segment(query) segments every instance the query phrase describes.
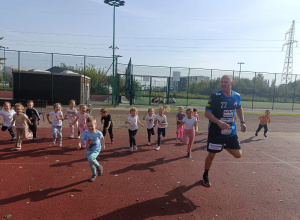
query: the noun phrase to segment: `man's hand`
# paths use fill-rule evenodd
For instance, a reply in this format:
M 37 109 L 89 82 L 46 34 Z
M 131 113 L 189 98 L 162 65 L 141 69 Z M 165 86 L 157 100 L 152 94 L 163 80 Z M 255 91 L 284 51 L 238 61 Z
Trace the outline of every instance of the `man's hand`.
M 224 122 L 220 121 L 219 120 L 218 125 L 222 130 L 229 129 L 230 129 L 230 125 Z
M 246 132 L 247 128 L 245 123 L 241 123 L 241 130 L 242 132 Z

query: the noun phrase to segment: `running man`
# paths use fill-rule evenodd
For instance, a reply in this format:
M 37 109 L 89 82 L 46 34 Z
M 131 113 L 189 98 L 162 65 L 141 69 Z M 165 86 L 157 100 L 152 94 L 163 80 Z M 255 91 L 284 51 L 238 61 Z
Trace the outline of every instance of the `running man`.
M 205 110 L 205 115 L 209 120 L 209 129 L 207 147 L 208 154 L 205 161 L 205 170 L 203 176 L 203 185 L 207 187 L 211 187 L 211 184 L 208 177 L 208 173 L 212 165 L 215 155 L 223 150 L 223 148 L 236 158 L 240 158 L 242 156 L 242 152 L 239 140 L 237 134 L 236 130 L 235 117 L 235 111 L 240 119 L 241 127 L 241 131 L 244 132 L 246 131 L 246 125 L 245 125 L 243 109 L 241 105 L 241 98 L 240 94 L 235 92 L 231 90 L 233 84 L 233 80 L 231 75 L 223 75 L 221 79 L 221 88 L 222 89 L 211 95 Z

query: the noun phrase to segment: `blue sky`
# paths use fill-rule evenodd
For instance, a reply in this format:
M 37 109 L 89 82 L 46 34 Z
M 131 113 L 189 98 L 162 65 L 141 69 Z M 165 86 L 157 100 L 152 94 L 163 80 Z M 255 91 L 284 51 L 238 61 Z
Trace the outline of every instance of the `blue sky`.
M 197 0 L 181 1 L 159 0 L 125 0 L 125 7 L 116 8 L 116 45 L 119 49 L 115 53 L 122 56 L 119 61 L 126 64 L 131 57 L 133 64 L 161 66 L 170 66 L 232 70 L 239 70 L 238 62 L 244 62 L 242 70 L 249 71 L 282 73 L 286 51 L 282 51 L 282 46 L 285 42 L 285 34 L 295 19 L 296 25 L 295 40 L 299 39 L 300 25 L 300 1 L 292 0 L 255 0 L 251 1 L 223 0 L 213 0 L 209 1 Z M 102 0 L 53 0 L 49 1 L 33 0 L 7 0 L 1 2 L 0 25 L 0 36 L 4 36 L 1 44 L 14 50 L 42 51 L 43 52 L 111 56 L 113 51 L 108 47 L 112 45 L 112 26 L 113 8 L 104 4 Z M 300 53 L 299 48 L 294 48 L 294 73 L 300 74 Z

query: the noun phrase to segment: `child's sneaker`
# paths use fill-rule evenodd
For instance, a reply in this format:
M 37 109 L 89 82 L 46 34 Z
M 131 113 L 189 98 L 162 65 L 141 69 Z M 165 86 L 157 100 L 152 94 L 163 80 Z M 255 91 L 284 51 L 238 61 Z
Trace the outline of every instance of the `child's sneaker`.
M 74 134 L 71 134 L 69 138 L 72 139 L 74 138 Z
M 79 136 L 78 134 L 77 139 L 80 139 L 80 135 Z
M 255 135 L 256 136 L 259 134 L 256 132 Z
M 21 150 L 21 147 L 15 147 L 10 150 L 16 151 L 14 150 Z
M 103 167 L 101 164 L 100 167 L 97 168 L 98 176 L 102 176 L 103 174 Z
M 59 142 L 59 147 L 62 147 L 62 141 Z
M 10 140 L 13 141 L 18 139 L 16 137 L 12 137 Z
M 93 175 L 89 180 L 89 182 L 94 182 L 96 179 L 96 175 Z
M 156 150 L 160 150 L 160 146 L 158 146 L 157 145 Z
M 180 139 L 177 137 L 176 140 L 177 141 Z
M 55 145 L 56 141 L 56 139 L 53 139 L 52 144 L 53 145 Z
M 152 144 L 150 142 L 146 145 L 150 146 Z
M 129 150 L 129 152 L 132 152 L 133 151 L 133 147 L 130 147 Z
M 32 141 L 36 141 L 36 138 L 33 138 Z
M 114 144 L 114 140 L 111 140 L 111 144 Z
M 180 139 L 180 142 L 182 142 L 182 139 Z
M 264 133 L 264 137 L 267 137 L 266 133 L 265 135 Z
M 135 144 L 133 147 L 134 150 L 138 150 L 138 148 Z
M 187 158 L 192 158 L 191 153 L 188 153 L 187 156 Z

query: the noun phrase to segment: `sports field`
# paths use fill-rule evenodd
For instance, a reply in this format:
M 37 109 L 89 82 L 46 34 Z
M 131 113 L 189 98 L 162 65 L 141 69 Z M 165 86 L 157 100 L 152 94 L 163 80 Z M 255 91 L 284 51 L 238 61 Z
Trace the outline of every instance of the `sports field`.
M 202 185 L 202 176 L 206 150 L 207 126 L 208 122 L 201 112 L 199 130 L 193 147 L 191 159 L 186 158 L 186 147 L 175 140 L 175 112 L 166 113 L 169 125 L 166 134 L 159 151 L 155 150 L 156 135 L 153 139 L 153 145 L 147 146 L 146 128 L 140 128 L 136 137 L 139 149 L 130 155 L 128 151 L 129 144 L 128 133 L 124 122 L 129 114 L 129 108 L 112 109 L 110 113 L 113 119 L 115 143 L 111 145 L 107 135 L 106 143 L 106 149 L 101 152 L 98 159 L 104 168 L 104 175 L 97 178 L 95 182 L 91 183 L 87 181 L 91 175 L 87 160 L 84 158 L 85 150 L 76 150 L 77 139 L 69 139 L 70 131 L 65 120 L 63 132 L 63 148 L 51 145 L 51 134 L 50 125 L 46 122 L 41 121 L 38 130 L 38 141 L 24 140 L 22 150 L 17 152 L 9 150 L 15 145 L 9 141 L 9 132 L 1 132 L 0 139 L 0 212 L 3 219 L 108 219 L 112 220 L 125 219 L 139 220 L 146 219 L 228 219 L 233 220 L 248 219 L 271 220 L 278 219 L 295 220 L 300 219 L 300 153 L 299 116 L 276 116 L 271 114 L 272 121 L 269 127 L 268 138 L 264 137 L 261 130 L 258 137 L 253 136 L 258 124 L 258 115 L 245 115 L 248 131 L 244 133 L 238 133 L 242 145 L 243 155 L 241 159 L 236 159 L 224 151 L 217 155 L 210 173 L 211 188 L 207 188 Z M 99 120 L 100 118 L 99 110 L 94 110 L 92 114 Z M 140 119 L 146 112 L 141 110 L 139 114 Z M 102 130 L 100 124 L 98 128 Z

